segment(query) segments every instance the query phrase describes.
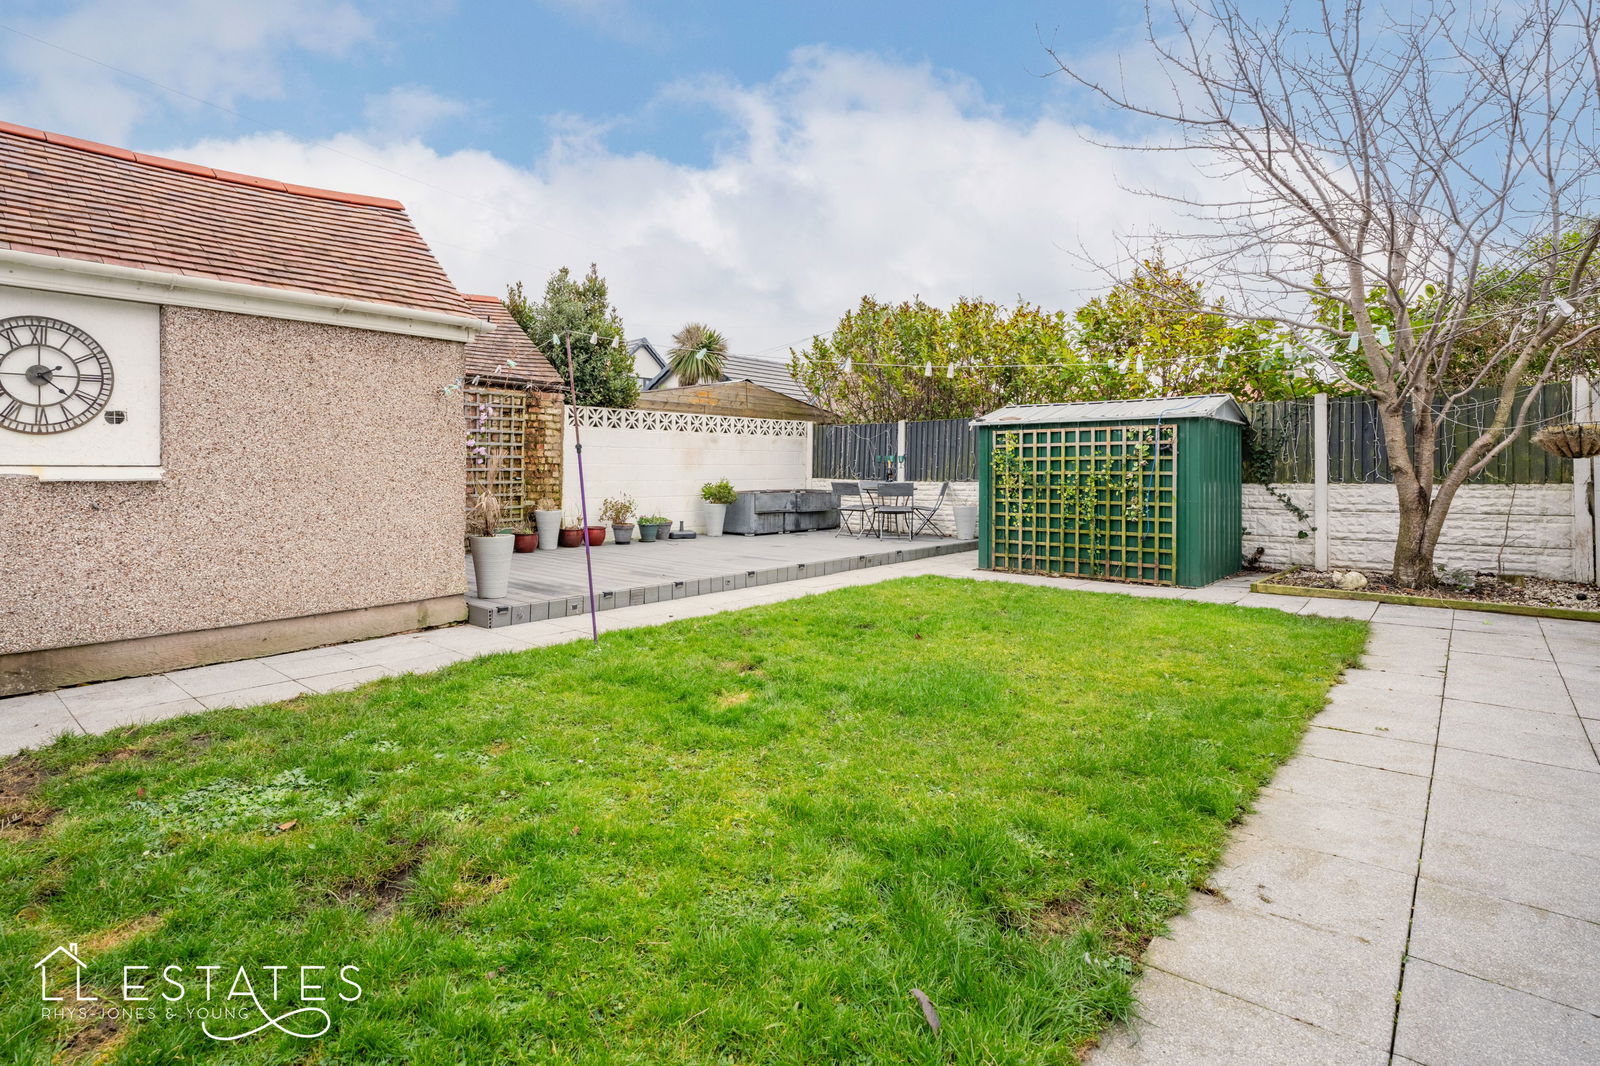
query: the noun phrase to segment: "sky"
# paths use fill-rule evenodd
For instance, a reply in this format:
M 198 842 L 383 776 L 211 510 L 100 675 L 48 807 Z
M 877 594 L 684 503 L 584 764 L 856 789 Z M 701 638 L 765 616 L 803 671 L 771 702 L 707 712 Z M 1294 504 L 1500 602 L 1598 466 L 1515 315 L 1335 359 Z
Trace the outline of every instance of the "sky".
M 1164 224 L 1163 205 L 1133 191 L 1152 184 L 1179 190 L 1201 180 L 1183 156 L 1130 155 L 1104 147 L 1110 119 L 1056 75 L 1048 46 L 1107 71 L 1143 32 L 1139 5 L 1096 2 L 901 3 L 531 0 L 473 3 L 438 0 L 0 0 L 0 118 L 215 167 L 400 200 L 462 291 L 500 293 L 518 279 L 537 293 L 553 269 L 598 263 L 630 334 L 664 343 L 687 321 L 721 328 L 734 351 L 778 360 L 831 326 L 864 295 L 948 304 L 961 295 L 1071 309 L 1107 286 L 1128 244 Z

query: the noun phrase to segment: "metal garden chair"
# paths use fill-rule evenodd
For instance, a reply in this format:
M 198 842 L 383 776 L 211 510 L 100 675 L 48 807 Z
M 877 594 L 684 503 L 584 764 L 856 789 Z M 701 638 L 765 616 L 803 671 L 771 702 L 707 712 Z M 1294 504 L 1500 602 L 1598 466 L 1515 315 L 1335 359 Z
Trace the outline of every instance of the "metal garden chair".
M 908 539 L 914 539 L 915 530 L 913 524 L 916 518 L 914 499 L 915 485 L 910 482 L 890 482 L 880 486 L 877 491 L 878 504 L 872 509 L 876 519 L 878 536 L 882 539 L 885 528 L 891 521 L 905 530 Z
M 839 498 L 840 526 L 836 536 L 850 535 L 859 537 L 865 534 L 871 515 L 871 505 L 863 494 L 860 485 L 854 482 L 832 481 L 832 490 Z M 852 529 L 850 523 L 852 515 L 856 520 L 856 527 Z M 855 502 L 846 502 L 852 498 Z
M 913 502 L 914 518 L 917 523 L 914 533 L 921 534 L 931 527 L 940 537 L 949 535 L 936 520 L 937 513 L 943 504 L 950 489 L 950 482 L 944 481 L 941 486 L 937 497 L 931 505 L 919 505 Z

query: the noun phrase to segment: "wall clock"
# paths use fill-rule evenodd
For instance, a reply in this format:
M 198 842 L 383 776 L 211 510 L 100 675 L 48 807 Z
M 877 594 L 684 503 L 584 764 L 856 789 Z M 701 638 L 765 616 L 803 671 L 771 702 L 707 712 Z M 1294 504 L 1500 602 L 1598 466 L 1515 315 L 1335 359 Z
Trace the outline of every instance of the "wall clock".
M 106 405 L 112 393 L 113 373 L 111 362 L 102 346 L 84 330 L 58 319 L 41 316 L 19 316 L 0 320 L 0 428 L 34 434 L 58 433 L 78 428 L 95 417 Z

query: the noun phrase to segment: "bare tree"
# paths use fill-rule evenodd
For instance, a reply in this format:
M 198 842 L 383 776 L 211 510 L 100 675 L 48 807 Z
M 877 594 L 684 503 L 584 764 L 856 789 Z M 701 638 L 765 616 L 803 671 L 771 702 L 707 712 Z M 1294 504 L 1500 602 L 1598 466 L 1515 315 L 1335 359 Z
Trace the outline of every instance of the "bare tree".
M 1253 21 L 1231 0 L 1190 5 L 1172 0 L 1170 8 L 1147 12 L 1147 42 L 1167 81 L 1144 80 L 1140 92 L 1051 52 L 1062 72 L 1137 123 L 1176 136 L 1125 148 L 1198 152 L 1225 196 L 1204 200 L 1163 195 L 1206 223 L 1193 232 L 1161 235 L 1167 247 L 1190 246 L 1215 280 L 1231 279 L 1243 296 L 1243 311 L 1289 326 L 1337 379 L 1376 398 L 1400 511 L 1393 577 L 1408 587 L 1434 583 L 1433 555 L 1457 491 L 1524 431 L 1537 388 L 1573 366 L 1574 353 L 1591 352 L 1600 320 L 1600 207 L 1595 202 L 1600 23 L 1593 0 L 1534 0 L 1514 6 L 1409 5 L 1394 15 L 1359 2 L 1295 4 L 1276 22 Z M 1436 439 L 1470 389 L 1497 390 L 1490 424 L 1446 468 L 1435 471 Z

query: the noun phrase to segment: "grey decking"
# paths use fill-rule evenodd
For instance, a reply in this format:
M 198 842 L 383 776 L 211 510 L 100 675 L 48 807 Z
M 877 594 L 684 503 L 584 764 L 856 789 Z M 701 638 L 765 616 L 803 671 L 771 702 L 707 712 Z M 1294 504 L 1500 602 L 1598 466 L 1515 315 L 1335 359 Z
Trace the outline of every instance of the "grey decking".
M 740 536 L 618 545 L 609 542 L 592 550 L 597 609 L 604 610 L 809 577 L 975 549 L 976 541 L 939 538 L 860 540 L 824 532 L 746 537 Z M 514 555 L 510 591 L 504 599 L 476 599 L 468 559 L 469 621 L 477 626 L 494 627 L 588 613 L 584 553 L 579 547 Z

